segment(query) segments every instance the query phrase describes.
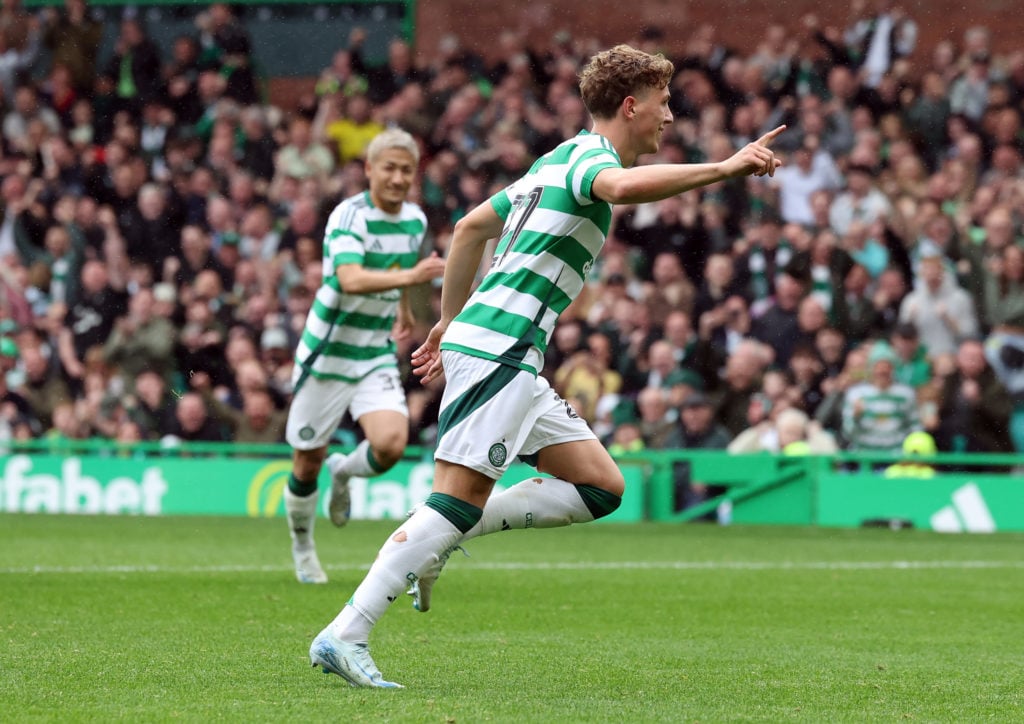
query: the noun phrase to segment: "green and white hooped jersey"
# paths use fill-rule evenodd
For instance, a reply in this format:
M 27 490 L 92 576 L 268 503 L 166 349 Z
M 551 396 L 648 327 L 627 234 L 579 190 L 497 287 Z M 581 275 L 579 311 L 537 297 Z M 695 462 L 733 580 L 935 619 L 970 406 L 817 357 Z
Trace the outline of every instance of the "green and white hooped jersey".
M 296 351 L 295 360 L 304 372 L 317 378 L 356 382 L 377 368 L 397 366 L 394 343 L 390 336 L 402 290 L 393 289 L 377 293 L 359 294 L 344 294 L 335 270 L 341 264 L 359 264 L 370 270 L 408 269 L 418 262 L 426 230 L 426 218 L 419 206 L 406 201 L 398 214 L 389 214 L 374 206 L 367 191 L 341 201 L 331 214 L 326 227 L 323 248 L 323 282 L 316 295 Z
M 621 168 L 621 162 L 610 142 L 602 136 L 583 131 L 538 159 L 526 175 L 489 199 L 494 210 L 506 221 L 488 274 L 447 329 L 440 349 L 457 351 L 506 364 L 537 374 L 543 365 L 544 354 L 558 316 L 582 290 L 589 271 L 609 232 L 612 205 L 592 196 L 592 184 L 598 172 L 607 168 Z

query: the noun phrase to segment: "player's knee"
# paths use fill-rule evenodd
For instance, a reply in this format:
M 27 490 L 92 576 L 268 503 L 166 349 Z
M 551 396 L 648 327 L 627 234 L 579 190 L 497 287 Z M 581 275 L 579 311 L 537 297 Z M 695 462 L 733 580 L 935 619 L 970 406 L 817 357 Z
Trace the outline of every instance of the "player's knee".
M 371 445 L 372 453 L 377 464 L 383 469 L 388 469 L 395 465 L 402 457 L 404 453 L 406 445 L 406 435 L 401 433 L 394 433 L 382 437 L 381 439 L 373 441 Z
M 613 470 L 603 471 L 597 481 L 591 484 L 595 487 L 599 488 L 610 494 L 621 498 L 625 490 L 625 479 L 616 465 Z
M 593 483 L 577 485 L 577 490 L 594 519 L 602 518 L 611 514 L 620 507 L 625 486 L 623 477 L 616 467 L 614 472 L 608 472 L 602 476 L 596 476 Z

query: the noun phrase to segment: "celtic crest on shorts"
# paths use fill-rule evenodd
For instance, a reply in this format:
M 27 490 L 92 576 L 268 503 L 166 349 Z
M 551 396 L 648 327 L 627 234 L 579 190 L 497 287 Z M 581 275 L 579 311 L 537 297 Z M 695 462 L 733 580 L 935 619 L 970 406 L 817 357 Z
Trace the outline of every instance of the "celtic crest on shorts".
M 491 464 L 497 467 L 503 466 L 507 458 L 507 447 L 502 443 L 494 443 L 489 449 L 488 454 L 488 458 Z

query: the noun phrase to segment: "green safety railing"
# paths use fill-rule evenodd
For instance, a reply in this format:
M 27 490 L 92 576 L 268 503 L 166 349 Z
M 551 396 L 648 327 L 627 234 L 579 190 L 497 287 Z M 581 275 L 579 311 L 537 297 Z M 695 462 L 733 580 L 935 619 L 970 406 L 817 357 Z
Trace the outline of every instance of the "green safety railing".
M 862 477 L 882 478 L 882 469 L 905 458 L 899 455 L 846 451 L 826 456 L 788 456 L 763 453 L 733 455 L 724 451 L 648 450 L 618 457 L 617 461 L 624 465 L 639 465 L 645 468 L 647 515 L 652 520 L 688 522 L 713 515 L 724 504 L 736 507 L 736 521 L 759 522 L 790 522 L 798 524 L 814 524 L 819 522 L 819 484 L 824 478 L 857 481 Z M 982 475 L 1007 477 L 1015 468 L 1024 467 L 1024 454 L 941 453 L 931 456 L 914 457 L 914 462 L 934 467 L 939 478 L 961 475 L 966 469 Z M 679 498 L 694 483 L 721 489 L 720 493 L 689 507 Z

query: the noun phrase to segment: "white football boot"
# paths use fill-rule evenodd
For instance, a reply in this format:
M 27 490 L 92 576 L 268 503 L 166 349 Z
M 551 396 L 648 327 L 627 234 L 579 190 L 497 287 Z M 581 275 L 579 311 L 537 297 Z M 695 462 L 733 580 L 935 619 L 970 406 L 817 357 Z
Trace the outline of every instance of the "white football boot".
M 296 576 L 300 583 L 319 584 L 324 584 L 328 582 L 327 576 L 319 562 L 315 547 L 299 547 L 293 544 L 292 551 Z
M 402 685 L 384 680 L 382 675 L 370 655 L 367 644 L 357 644 L 343 641 L 332 635 L 326 627 L 314 640 L 310 648 L 310 659 L 312 667 L 321 666 L 325 674 L 332 673 L 338 675 L 354 687 L 377 688 L 404 688 Z
M 335 526 L 340 527 L 346 525 L 349 519 L 351 510 L 351 496 L 349 484 L 350 476 L 338 470 L 339 466 L 345 462 L 347 456 L 339 453 L 334 453 L 328 457 L 326 463 L 330 472 L 332 481 L 328 509 L 330 520 Z

